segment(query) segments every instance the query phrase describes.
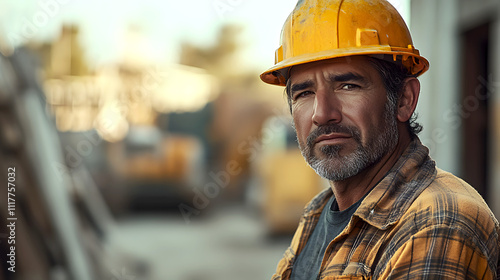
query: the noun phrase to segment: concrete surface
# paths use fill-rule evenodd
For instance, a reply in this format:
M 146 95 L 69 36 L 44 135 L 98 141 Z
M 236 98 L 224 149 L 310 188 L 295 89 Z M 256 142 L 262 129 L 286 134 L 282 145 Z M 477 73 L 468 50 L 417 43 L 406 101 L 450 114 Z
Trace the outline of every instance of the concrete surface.
M 272 237 L 268 236 L 259 217 L 242 207 L 234 206 L 212 211 L 203 217 L 186 223 L 180 214 L 175 212 L 159 215 L 141 215 L 123 219 L 119 222 L 117 231 L 113 240 L 135 256 L 142 258 L 149 264 L 151 280 L 216 280 L 233 279 L 243 280 L 270 279 L 278 263 L 289 244 L 292 236 Z M 141 280 L 127 273 L 125 267 L 119 273 L 124 280 Z

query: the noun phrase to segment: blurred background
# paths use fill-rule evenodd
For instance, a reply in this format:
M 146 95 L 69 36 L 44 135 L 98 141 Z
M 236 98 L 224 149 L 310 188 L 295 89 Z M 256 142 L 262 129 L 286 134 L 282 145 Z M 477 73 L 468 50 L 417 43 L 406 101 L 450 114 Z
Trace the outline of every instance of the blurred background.
M 154 280 L 269 279 L 291 239 L 304 205 L 328 184 L 308 168 L 298 150 L 282 88 L 263 84 L 257 76 L 273 64 L 282 24 L 297 2 L 293 0 L 128 1 L 66 0 L 13 1 L 0 0 L 0 131 L 2 182 L 9 182 L 15 167 L 15 203 L 7 204 L 8 190 L 0 192 L 0 220 L 16 218 L 15 274 L 8 271 L 11 233 L 7 227 L 0 231 L 0 279 L 149 279 Z M 399 10 L 410 27 L 416 48 L 432 63 L 429 72 L 421 77 L 422 89 L 417 110 L 424 129 L 420 136 L 440 168 L 450 171 L 470 182 L 484 197 L 496 215 L 500 216 L 500 117 L 500 2 L 496 0 L 392 0 L 392 4 Z

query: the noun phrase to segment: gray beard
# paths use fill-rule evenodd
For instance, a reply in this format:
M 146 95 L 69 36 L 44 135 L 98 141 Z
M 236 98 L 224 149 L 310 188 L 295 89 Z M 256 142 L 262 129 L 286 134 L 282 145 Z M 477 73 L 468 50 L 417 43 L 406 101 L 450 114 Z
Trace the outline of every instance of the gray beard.
M 385 107 L 384 117 L 385 123 L 385 128 L 382 132 L 372 131 L 371 135 L 376 135 L 376 137 L 368 139 L 366 145 L 363 145 L 359 130 L 355 127 L 348 127 L 335 124 L 319 127 L 308 136 L 306 146 L 301 145 L 299 141 L 299 147 L 302 154 L 311 168 L 320 176 L 331 181 L 342 181 L 358 174 L 370 166 L 378 162 L 384 155 L 388 153 L 394 148 L 398 141 L 398 134 L 396 118 L 393 112 L 395 112 L 393 106 L 388 102 Z M 321 159 L 316 156 L 314 152 L 314 142 L 317 137 L 324 134 L 335 133 L 347 133 L 351 135 L 357 144 L 356 150 L 347 155 L 341 156 L 342 145 L 329 145 L 321 147 L 320 151 L 325 156 Z

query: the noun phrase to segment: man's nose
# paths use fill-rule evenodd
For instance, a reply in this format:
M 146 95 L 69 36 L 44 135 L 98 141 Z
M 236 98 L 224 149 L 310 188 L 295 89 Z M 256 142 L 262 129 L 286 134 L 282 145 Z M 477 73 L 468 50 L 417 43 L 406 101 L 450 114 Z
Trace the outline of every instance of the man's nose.
M 335 95 L 335 94 L 328 90 L 324 90 L 322 91 L 318 91 L 315 95 L 314 111 L 312 118 L 313 123 L 317 126 L 325 125 L 329 123 L 340 123 L 342 119 L 341 109 L 341 105 L 339 99 Z

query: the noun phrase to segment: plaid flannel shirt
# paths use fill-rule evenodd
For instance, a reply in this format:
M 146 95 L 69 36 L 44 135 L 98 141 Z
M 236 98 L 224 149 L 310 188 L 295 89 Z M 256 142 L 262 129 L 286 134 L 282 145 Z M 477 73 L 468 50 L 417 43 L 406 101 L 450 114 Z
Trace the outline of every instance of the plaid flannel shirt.
M 498 222 L 480 195 L 467 183 L 451 174 L 436 168 L 434 161 L 428 156 L 428 149 L 415 138 L 399 160 L 381 182 L 366 196 L 346 227 L 327 247 L 317 279 L 495 279 L 500 247 L 499 238 L 500 228 Z M 285 253 L 272 279 L 289 279 L 296 257 L 303 250 L 317 223 L 324 206 L 332 195 L 330 187 L 315 197 L 306 207 L 290 246 Z

